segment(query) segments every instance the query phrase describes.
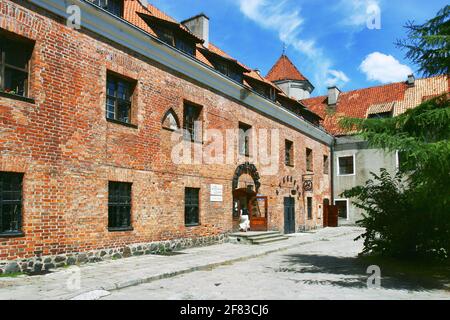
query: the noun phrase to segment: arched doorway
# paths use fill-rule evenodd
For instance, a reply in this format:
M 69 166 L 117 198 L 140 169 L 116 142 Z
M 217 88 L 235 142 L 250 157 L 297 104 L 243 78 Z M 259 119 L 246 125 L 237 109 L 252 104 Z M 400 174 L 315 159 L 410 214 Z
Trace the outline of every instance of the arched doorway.
M 240 165 L 236 170 L 233 179 L 233 184 L 232 188 L 233 192 L 233 225 L 234 229 L 239 229 L 239 222 L 242 215 L 248 215 L 250 222 L 250 231 L 267 231 L 268 211 L 268 205 L 267 198 L 258 194 L 261 185 L 260 181 L 260 177 L 255 166 L 255 165 L 248 163 Z M 240 178 L 245 175 L 247 175 L 251 178 L 251 182 L 245 180 L 244 184 L 240 183 Z

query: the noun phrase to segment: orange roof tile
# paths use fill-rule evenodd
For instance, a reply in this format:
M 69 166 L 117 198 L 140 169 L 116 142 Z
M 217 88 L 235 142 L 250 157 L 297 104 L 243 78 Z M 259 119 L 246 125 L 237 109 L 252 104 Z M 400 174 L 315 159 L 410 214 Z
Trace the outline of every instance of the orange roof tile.
M 302 75 L 302 74 L 291 61 L 287 56 L 283 54 L 271 69 L 267 75 L 266 78 L 272 82 L 286 80 L 308 81 L 308 79 Z
M 301 102 L 314 112 L 324 119 L 322 125 L 330 133 L 336 135 L 343 135 L 347 132 L 338 126 L 339 119 L 343 117 L 366 118 L 370 110 L 384 106 L 392 106 L 392 111 L 394 116 L 398 115 L 411 108 L 415 108 L 421 103 L 423 98 L 432 95 L 437 95 L 449 92 L 448 80 L 446 76 L 439 76 L 429 78 L 417 79 L 414 86 L 408 86 L 405 82 L 395 83 L 345 92 L 340 94 L 336 107 L 328 107 L 327 95 L 303 100 Z

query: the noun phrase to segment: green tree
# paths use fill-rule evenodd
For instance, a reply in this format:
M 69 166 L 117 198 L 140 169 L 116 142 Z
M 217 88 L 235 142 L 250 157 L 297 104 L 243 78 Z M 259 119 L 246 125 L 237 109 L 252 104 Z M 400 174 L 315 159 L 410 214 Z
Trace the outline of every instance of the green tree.
M 418 25 L 413 22 L 408 22 L 405 27 L 408 31 L 408 38 L 404 40 L 398 40 L 396 44 L 399 47 L 407 50 L 406 57 L 419 66 L 419 71 L 425 76 L 430 76 L 442 74 L 449 74 L 450 58 L 449 54 L 450 50 L 450 5 L 447 5 L 438 12 L 437 16 L 421 25 Z
M 374 148 L 381 148 L 388 152 L 399 151 L 401 168 L 395 177 L 390 176 L 388 172 L 382 169 L 380 175 L 376 175 L 364 185 L 344 192 L 343 197 L 356 199 L 356 206 L 365 210 L 364 218 L 357 223 L 367 229 L 363 236 L 365 243 L 364 252 L 401 257 L 427 257 L 448 258 L 450 254 L 450 110 L 449 93 L 422 103 L 417 107 L 393 118 L 381 119 L 355 119 L 345 118 L 340 121 L 340 125 L 345 129 L 358 132 Z M 425 76 L 449 74 L 450 58 L 450 6 L 447 5 L 432 19 L 422 25 L 408 24 L 408 39 L 396 44 L 408 50 L 406 56 L 419 66 L 421 71 Z

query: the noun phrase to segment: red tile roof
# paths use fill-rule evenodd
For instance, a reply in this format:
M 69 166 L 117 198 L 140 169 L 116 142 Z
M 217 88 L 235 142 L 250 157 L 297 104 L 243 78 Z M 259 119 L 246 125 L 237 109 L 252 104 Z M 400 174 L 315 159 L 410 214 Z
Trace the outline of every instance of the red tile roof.
M 323 96 L 306 99 L 301 101 L 309 109 L 319 115 L 324 119 L 322 125 L 330 133 L 336 135 L 343 135 L 347 132 L 338 126 L 339 119 L 343 117 L 366 118 L 370 110 L 380 108 L 380 106 L 392 106 L 391 110 L 394 116 L 398 115 L 411 108 L 418 106 L 424 98 L 449 92 L 449 82 L 447 76 L 438 76 L 429 78 L 417 79 L 414 86 L 409 86 L 404 82 L 385 85 L 344 92 L 340 94 L 336 107 L 328 107 L 327 96 Z
M 308 79 L 302 75 L 302 74 L 291 61 L 287 56 L 283 54 L 275 64 L 269 72 L 266 77 L 269 80 L 273 82 L 287 80 L 308 81 Z

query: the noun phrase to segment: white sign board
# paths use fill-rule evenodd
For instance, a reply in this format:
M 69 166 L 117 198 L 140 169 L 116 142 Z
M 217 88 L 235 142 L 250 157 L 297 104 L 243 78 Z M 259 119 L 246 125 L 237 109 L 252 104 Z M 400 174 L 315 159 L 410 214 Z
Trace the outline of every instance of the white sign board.
M 222 202 L 223 200 L 223 185 L 221 185 L 211 184 L 210 195 L 210 201 L 213 202 Z

